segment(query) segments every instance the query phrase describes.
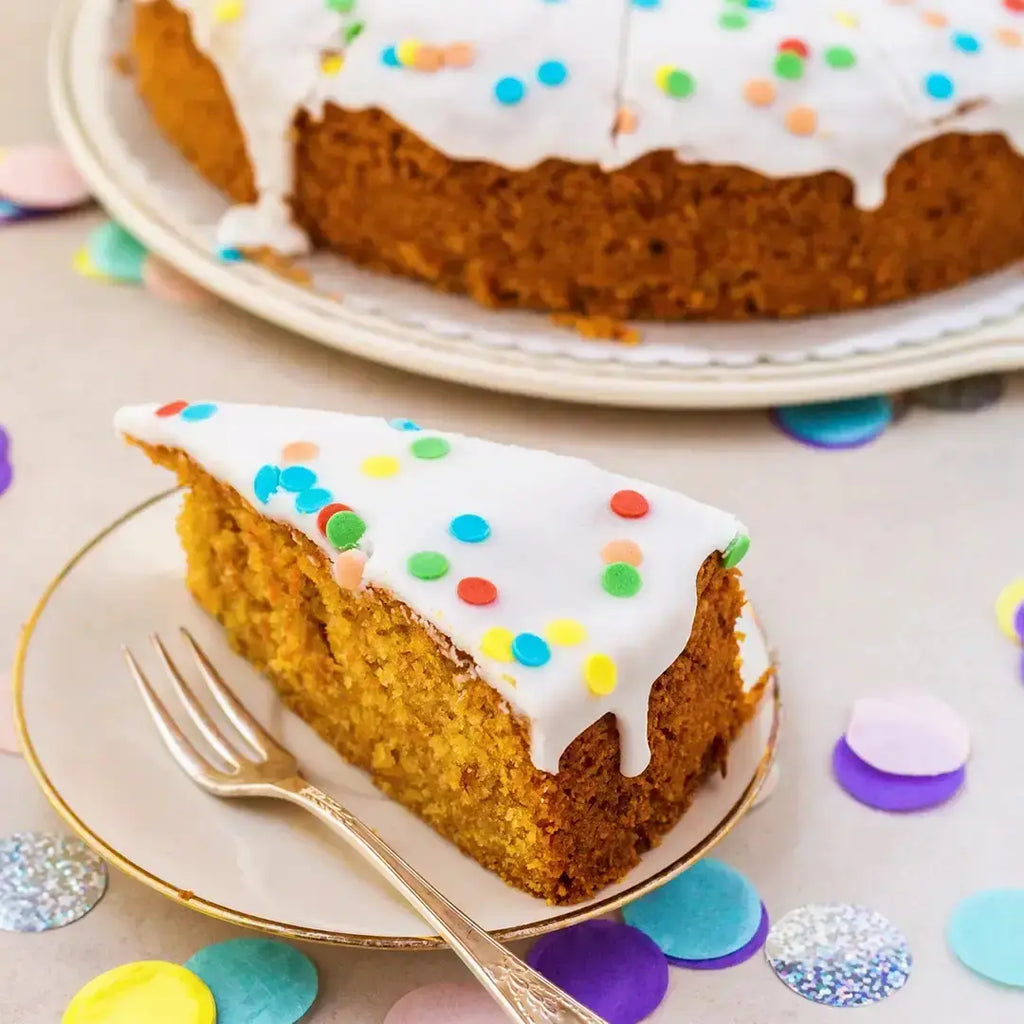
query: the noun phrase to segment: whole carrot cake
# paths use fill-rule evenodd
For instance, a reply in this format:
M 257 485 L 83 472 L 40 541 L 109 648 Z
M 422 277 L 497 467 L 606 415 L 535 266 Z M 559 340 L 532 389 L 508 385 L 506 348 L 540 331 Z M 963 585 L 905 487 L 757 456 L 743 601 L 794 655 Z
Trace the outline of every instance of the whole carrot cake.
M 367 267 L 417 278 L 492 306 L 522 307 L 580 316 L 653 319 L 783 317 L 867 307 L 955 285 L 1024 256 L 1024 0 L 403 0 L 137 0 L 133 40 L 138 87 L 157 123 L 199 171 L 237 203 L 220 224 L 219 243 L 226 248 L 266 248 L 290 255 L 324 245 Z
M 740 680 L 735 626 L 743 601 L 736 565 L 750 543 L 736 518 L 668 490 L 606 472 L 582 460 L 421 429 L 413 423 L 294 409 L 181 401 L 121 409 L 116 428 L 187 487 L 178 529 L 188 561 L 187 583 L 199 603 L 222 623 L 232 644 L 272 680 L 285 702 L 348 760 L 368 771 L 377 785 L 509 883 L 553 902 L 574 903 L 622 877 L 681 816 L 707 773 L 724 768 L 731 741 L 753 708 Z

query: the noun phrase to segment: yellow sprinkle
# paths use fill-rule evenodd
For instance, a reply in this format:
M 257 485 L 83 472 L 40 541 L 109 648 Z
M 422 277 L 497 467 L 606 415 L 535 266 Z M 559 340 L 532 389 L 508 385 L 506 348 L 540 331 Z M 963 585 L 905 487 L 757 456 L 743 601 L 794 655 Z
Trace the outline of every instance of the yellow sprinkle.
M 399 61 L 403 66 L 410 67 L 415 65 L 417 53 L 421 45 L 420 41 L 413 39 L 408 39 L 400 42 L 397 46 L 395 51 Z
M 859 24 L 859 20 L 856 15 L 845 11 L 836 12 L 835 19 L 841 26 L 849 28 L 856 28 Z
M 510 663 L 514 661 L 511 648 L 514 635 L 511 631 L 502 627 L 492 627 L 486 631 L 481 640 L 480 647 L 483 654 L 492 659 L 501 662 Z
M 363 461 L 360 468 L 363 474 L 374 478 L 383 478 L 390 477 L 398 473 L 400 467 L 397 459 L 391 456 L 372 456 Z
M 244 0 L 218 0 L 214 6 L 213 11 L 214 20 L 218 23 L 224 23 L 234 21 L 240 18 L 244 10 Z
M 587 633 L 582 623 L 572 619 L 558 619 L 548 623 L 545 629 L 545 634 L 548 640 L 553 644 L 564 646 L 571 646 L 581 643 L 586 639 Z
M 342 55 L 335 53 L 328 53 L 321 56 L 321 70 L 324 75 L 331 77 L 336 76 L 342 69 L 344 65 L 344 59 Z
M 1007 636 L 1014 640 L 1018 639 L 1014 626 L 1014 619 L 1017 609 L 1024 601 L 1024 577 L 1013 581 L 1002 589 L 997 598 L 995 607 L 997 619 L 1000 627 Z
M 584 677 L 589 690 L 593 695 L 602 696 L 607 695 L 615 690 L 617 683 L 617 666 L 613 659 L 604 654 L 596 653 L 587 657 L 584 667 Z
M 657 68 L 655 75 L 656 84 L 665 92 L 668 78 L 672 73 L 676 69 L 674 65 L 663 65 Z
M 515 677 L 507 673 L 503 673 L 500 678 L 514 688 L 517 687 L 517 681 Z

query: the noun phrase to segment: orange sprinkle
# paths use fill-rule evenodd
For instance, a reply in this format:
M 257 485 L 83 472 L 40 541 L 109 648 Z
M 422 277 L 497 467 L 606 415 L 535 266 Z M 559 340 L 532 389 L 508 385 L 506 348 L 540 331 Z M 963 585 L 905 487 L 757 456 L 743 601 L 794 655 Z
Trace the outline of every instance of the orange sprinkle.
M 922 20 L 930 26 L 939 28 L 948 26 L 949 22 L 948 18 L 943 13 L 936 11 L 927 11 L 922 14 Z
M 296 441 L 286 444 L 283 448 L 281 454 L 281 461 L 288 464 L 305 462 L 314 459 L 319 453 L 319 448 L 315 443 L 308 441 Z
M 637 114 L 627 107 L 622 107 L 617 111 L 614 130 L 616 134 L 631 134 L 636 131 L 638 122 Z
M 436 47 L 427 45 L 422 45 L 417 48 L 413 61 L 413 65 L 417 70 L 430 73 L 438 71 L 444 66 L 445 58 L 442 50 Z
M 796 106 L 787 111 L 785 118 L 785 125 L 792 134 L 803 136 L 809 136 L 815 133 L 817 126 L 817 113 L 813 108 L 804 106 Z
M 464 42 L 457 42 L 444 47 L 442 51 L 443 62 L 446 66 L 456 68 L 464 68 L 473 64 L 475 60 L 475 50 L 472 44 Z
M 744 98 L 752 105 L 762 107 L 770 105 L 776 97 L 776 88 L 773 82 L 763 79 L 751 79 L 745 85 L 743 91 Z
M 995 36 L 998 41 L 1005 46 L 1014 48 L 1022 46 L 1024 42 L 1024 37 L 1016 30 L 1007 28 L 1003 28 L 996 31 Z
M 640 546 L 630 539 L 617 539 L 606 543 L 601 550 L 601 557 L 606 564 L 618 562 L 624 562 L 633 566 L 638 566 L 642 563 L 643 555 Z

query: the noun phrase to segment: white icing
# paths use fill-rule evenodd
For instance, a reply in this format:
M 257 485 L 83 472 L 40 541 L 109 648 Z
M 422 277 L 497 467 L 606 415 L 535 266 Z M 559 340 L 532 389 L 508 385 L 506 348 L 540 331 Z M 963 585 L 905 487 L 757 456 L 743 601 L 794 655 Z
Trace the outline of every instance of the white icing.
M 478 159 L 521 170 L 552 156 L 614 170 L 653 150 L 673 150 L 682 161 L 745 166 L 774 177 L 838 170 L 853 181 L 856 203 L 869 209 L 884 201 L 886 173 L 901 153 L 926 139 L 949 132 L 1002 132 L 1018 151 L 1024 151 L 1024 48 L 999 41 L 999 32 L 1024 33 L 1024 17 L 998 0 L 889 0 L 776 0 L 767 12 L 720 0 L 540 0 L 356 0 L 352 13 L 337 14 L 322 0 L 244 0 L 240 18 L 218 24 L 216 0 L 173 0 L 191 16 L 195 40 L 219 68 L 241 124 L 255 172 L 262 200 L 241 231 L 232 219 L 224 236 L 300 252 L 306 240 L 283 230 L 278 213 L 292 186 L 290 125 L 300 108 L 319 114 L 326 100 L 348 109 L 381 108 L 452 158 Z M 380 57 L 385 48 L 410 39 L 436 46 L 468 42 L 476 54 L 471 66 L 428 73 L 409 67 L 388 67 Z M 802 39 L 811 50 L 800 81 L 781 80 L 772 70 L 779 42 L 789 38 Z M 656 71 L 667 64 L 692 74 L 696 90 L 683 100 L 667 96 L 656 83 Z M 498 78 L 519 76 L 528 90 L 522 103 L 502 106 L 493 96 Z M 786 114 L 795 107 L 810 107 L 817 114 L 817 129 L 809 136 L 796 136 L 786 127 Z M 774 83 L 777 95 L 769 107 L 755 107 L 744 98 L 744 85 L 754 77 Z M 537 82 L 538 65 L 560 59 L 569 71 L 565 84 L 552 87 Z M 923 87 L 932 72 L 949 74 L 955 89 L 950 99 L 934 100 Z M 840 70 L 827 65 L 823 54 L 835 45 L 852 49 L 856 66 Z M 321 70 L 321 53 L 344 51 L 344 67 L 334 76 Z M 636 117 L 635 131 L 615 133 L 616 116 L 623 106 Z M 981 47 L 972 54 L 954 46 L 954 32 L 974 35 Z M 746 28 L 727 30 L 718 21 L 727 11 L 747 17 Z M 358 21 L 366 27 L 349 45 L 344 43 L 344 30 Z
M 479 675 L 531 724 L 531 759 L 540 770 L 557 773 L 559 757 L 574 739 L 609 711 L 617 717 L 624 775 L 638 775 L 648 765 L 647 716 L 652 684 L 686 647 L 696 608 L 696 575 L 707 555 L 726 547 L 743 528 L 736 518 L 666 489 L 608 472 L 580 459 L 433 431 L 400 431 L 380 419 L 298 409 L 221 404 L 212 418 L 192 423 L 178 415 L 158 418 L 155 405 L 122 408 L 114 420 L 118 430 L 140 441 L 179 448 L 267 515 L 300 530 L 332 558 L 336 552 L 317 527 L 316 515 L 297 512 L 294 494 L 279 489 L 265 504 L 253 493 L 255 473 L 266 464 L 282 466 L 281 449 L 292 441 L 312 441 L 320 452 L 304 465 L 317 474 L 317 484 L 357 512 L 369 527 L 359 547 L 368 554 L 363 581 L 397 596 L 446 640 L 475 660 Z M 544 636 L 549 622 L 573 618 L 586 628 L 586 640 L 574 646 L 551 645 L 551 661 L 537 668 L 493 659 L 481 652 L 481 639 L 492 626 Z M 602 546 L 614 539 L 630 539 L 642 548 L 642 587 L 634 597 L 614 597 L 602 588 Z M 584 661 L 594 653 L 605 653 L 618 664 L 618 686 L 607 696 L 594 696 L 584 681 Z M 408 572 L 409 555 L 425 550 L 442 552 L 451 562 L 447 575 L 434 581 L 419 580 Z M 488 606 L 469 605 L 456 596 L 459 579 L 474 576 L 489 578 L 499 589 L 498 601 Z M 480 515 L 490 524 L 491 536 L 481 543 L 463 543 L 450 534 L 449 521 L 465 512 Z M 650 513 L 639 519 L 621 518 L 608 507 L 612 494 L 623 489 L 639 490 L 650 501 Z M 442 459 L 420 459 L 411 455 L 410 444 L 425 437 L 444 437 L 452 447 Z M 401 466 L 395 476 L 374 479 L 360 471 L 364 458 L 377 455 L 394 456 Z

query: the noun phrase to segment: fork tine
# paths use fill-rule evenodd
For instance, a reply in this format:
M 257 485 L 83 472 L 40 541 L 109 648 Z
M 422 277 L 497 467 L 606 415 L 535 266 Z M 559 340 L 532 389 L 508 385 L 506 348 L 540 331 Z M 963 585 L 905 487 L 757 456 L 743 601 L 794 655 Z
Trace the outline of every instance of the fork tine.
M 153 634 L 150 639 L 157 652 L 164 667 L 169 676 L 180 699 L 191 719 L 207 740 L 227 763 L 237 769 L 244 759 L 232 745 L 206 711 L 170 656 L 158 635 Z
M 185 627 L 181 627 L 181 631 L 192 650 L 198 667 L 218 704 L 225 715 L 241 733 L 257 752 L 266 758 L 274 754 L 290 758 L 291 754 L 276 741 L 245 708 L 228 685 L 223 679 L 206 654 L 192 635 Z
M 178 727 L 162 702 L 153 690 L 132 653 L 127 647 L 123 646 L 122 651 L 130 671 L 139 689 L 144 702 L 165 744 L 178 764 L 194 781 L 204 784 L 216 773 L 215 769 L 202 758 Z

